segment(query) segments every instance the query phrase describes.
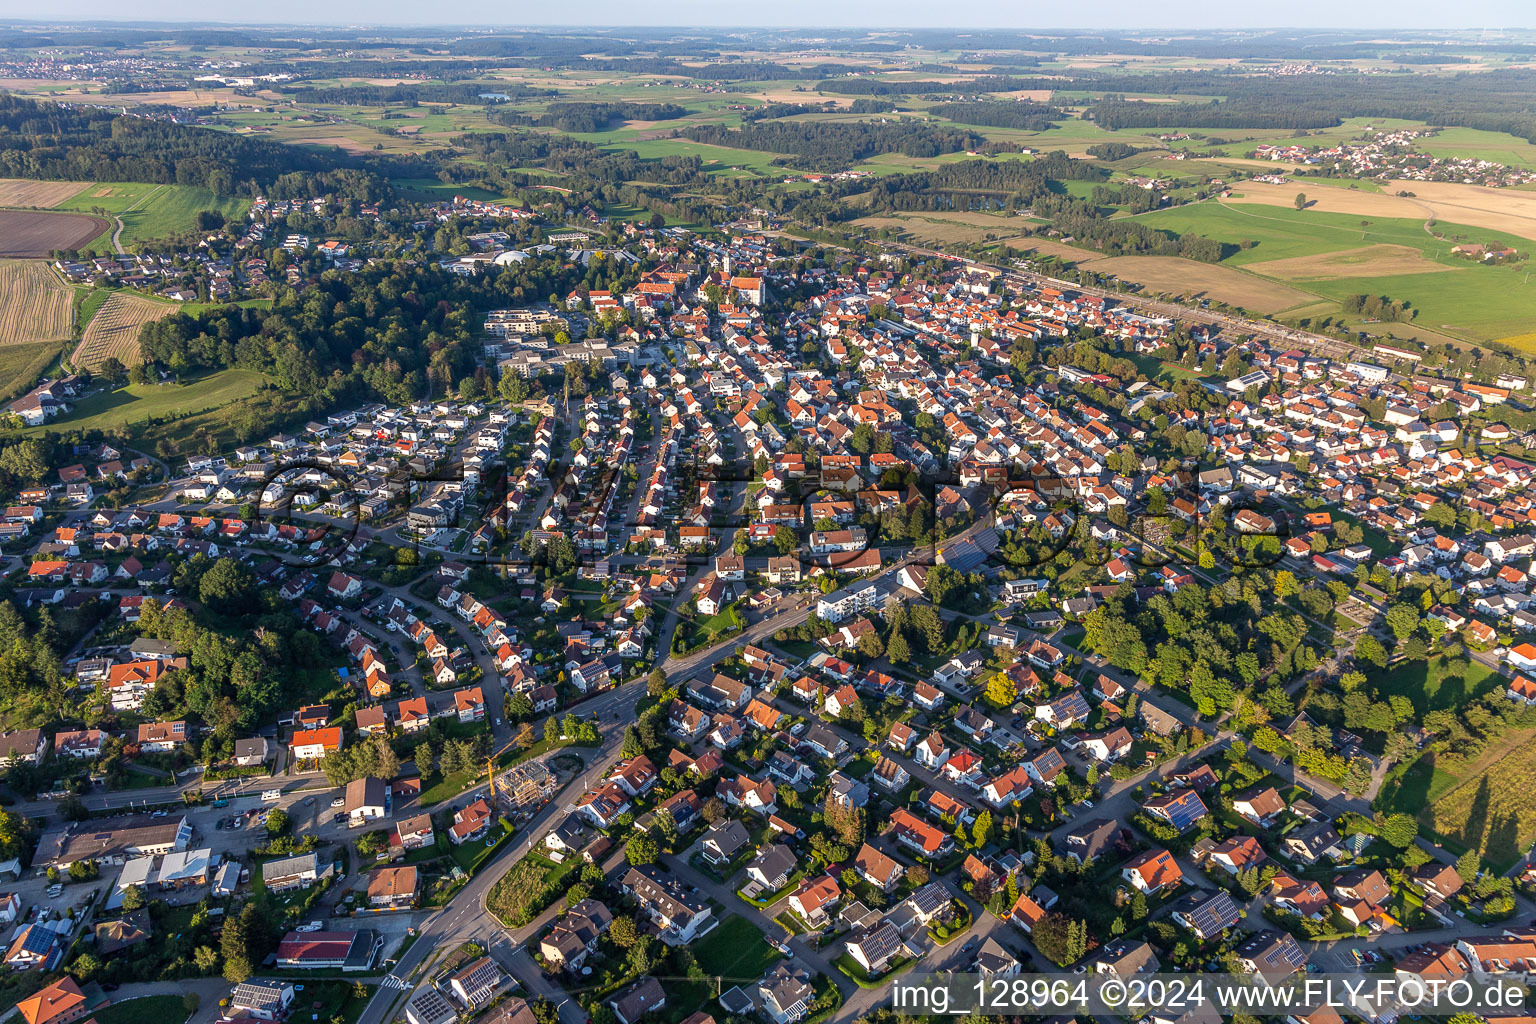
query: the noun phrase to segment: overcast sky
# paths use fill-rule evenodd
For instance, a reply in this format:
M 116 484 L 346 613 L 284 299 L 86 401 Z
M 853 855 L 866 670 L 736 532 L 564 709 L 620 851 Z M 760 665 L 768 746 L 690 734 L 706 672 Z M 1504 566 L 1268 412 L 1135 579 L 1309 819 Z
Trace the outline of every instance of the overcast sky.
M 181 0 L 68 0 L 42 5 L 33 0 L 0 0 L 0 19 L 194 20 L 198 22 L 385 25 L 442 24 L 512 27 L 520 25 L 576 25 L 587 28 L 626 25 L 669 26 L 796 26 L 1131 29 L 1305 27 L 1368 29 L 1490 29 L 1536 25 L 1536 8 L 1527 0 L 1466 0 L 1450 4 L 1437 0 L 1290 0 L 1276 3 L 1218 3 L 1214 0 L 1106 0 L 1069 4 L 1031 0 L 975 0 L 961 4 L 922 0 L 776 0 L 770 3 L 734 4 L 711 0 L 582 0 L 564 3 L 528 3 L 521 0 L 461 0 L 452 4 L 425 4 L 417 0 L 269 0 L 207 0 L 194 4 Z

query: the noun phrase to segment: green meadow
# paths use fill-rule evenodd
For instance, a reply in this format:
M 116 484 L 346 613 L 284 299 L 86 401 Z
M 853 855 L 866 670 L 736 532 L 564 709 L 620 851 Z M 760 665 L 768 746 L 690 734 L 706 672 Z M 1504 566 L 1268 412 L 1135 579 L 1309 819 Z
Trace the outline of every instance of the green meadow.
M 1452 242 L 1433 237 L 1417 219 L 1374 218 L 1261 205 L 1206 202 L 1177 209 L 1153 212 L 1137 218 L 1147 225 L 1180 233 L 1192 233 L 1237 245 L 1248 245 L 1223 262 L 1263 274 L 1263 268 L 1253 266 L 1272 260 L 1321 255 L 1379 244 L 1406 246 L 1419 250 L 1427 260 L 1446 267 L 1444 272 L 1305 279 L 1302 287 L 1336 301 L 1355 294 L 1376 294 L 1407 301 L 1417 309 L 1416 326 L 1465 340 L 1493 340 L 1527 331 L 1536 305 L 1536 287 L 1528 282 L 1529 271 L 1522 265 L 1482 266 L 1449 254 Z M 1528 252 L 1528 239 L 1441 221 L 1433 229 L 1448 236 L 1503 243 Z
M 121 241 L 126 245 L 132 242 L 156 240 L 191 229 L 197 212 L 215 210 L 227 217 L 241 218 L 249 207 L 249 200 L 235 197 L 219 197 L 205 187 L 127 182 L 99 182 L 85 188 L 70 199 L 58 205 L 56 209 L 89 212 L 98 208 L 121 219 L 124 226 Z M 110 246 L 111 231 L 92 241 L 95 247 Z

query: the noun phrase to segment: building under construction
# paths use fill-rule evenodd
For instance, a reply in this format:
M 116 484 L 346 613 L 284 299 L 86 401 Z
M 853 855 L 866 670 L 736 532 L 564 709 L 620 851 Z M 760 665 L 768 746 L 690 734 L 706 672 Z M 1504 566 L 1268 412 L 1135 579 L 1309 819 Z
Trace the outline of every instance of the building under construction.
M 540 761 L 531 760 L 512 767 L 495 778 L 494 793 L 500 804 L 510 810 L 530 809 L 546 801 L 553 796 L 558 787 L 556 776 Z

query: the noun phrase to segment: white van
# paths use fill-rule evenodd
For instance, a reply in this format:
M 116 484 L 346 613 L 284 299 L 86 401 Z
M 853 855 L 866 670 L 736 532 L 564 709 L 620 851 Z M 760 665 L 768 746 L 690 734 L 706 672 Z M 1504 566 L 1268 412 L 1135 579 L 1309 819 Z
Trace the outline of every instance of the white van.
M 281 790 L 267 790 L 262 793 L 262 801 L 274 801 L 280 799 L 281 795 Z

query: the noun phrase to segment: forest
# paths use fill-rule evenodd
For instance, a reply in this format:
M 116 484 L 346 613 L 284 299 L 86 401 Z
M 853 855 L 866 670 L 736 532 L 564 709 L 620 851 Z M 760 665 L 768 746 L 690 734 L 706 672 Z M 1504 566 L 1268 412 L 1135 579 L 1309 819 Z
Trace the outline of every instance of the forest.
M 497 111 L 491 118 L 501 124 L 546 127 L 553 127 L 562 132 L 587 133 L 607 131 L 617 122 L 629 120 L 648 121 L 674 120 L 688 115 L 687 108 L 670 103 L 613 102 L 609 103 L 579 102 L 551 103 L 542 114 L 536 116 Z
M 131 181 L 202 186 L 221 196 L 242 195 L 293 198 L 328 194 L 374 202 L 388 195 L 387 175 L 429 175 L 433 170 L 412 158 L 340 157 L 278 142 L 120 115 L 108 109 L 91 107 L 72 108 L 0 94 L 0 177 L 90 181 Z
M 1424 75 L 1351 76 L 1314 74 L 1274 77 L 1209 72 L 1147 75 L 1136 78 L 1137 92 L 1223 96 L 1223 102 L 1171 104 L 1127 101 L 1118 96 L 1107 96 L 1090 108 L 1089 115 L 1105 129 L 1184 126 L 1312 129 L 1333 126 L 1350 117 L 1387 117 L 1505 132 L 1536 141 L 1536 70 L 1516 69 L 1442 76 Z M 1116 90 L 1126 87 L 1125 77 L 1088 73 L 1073 76 L 1076 88 Z
M 399 84 L 390 86 L 369 85 L 317 86 L 307 85 L 284 90 L 297 103 L 375 106 L 398 103 L 412 108 L 422 103 L 481 104 L 557 96 L 557 91 L 498 81 L 480 82 Z M 487 99 L 490 95 L 504 96 L 507 100 Z
M 938 95 L 1012 92 L 1025 90 L 1061 88 L 1061 80 L 1029 79 L 1006 76 L 985 76 L 960 82 L 953 81 L 921 80 L 896 82 L 866 77 L 823 79 L 815 84 L 816 91 L 845 95 L 884 96 L 909 95 Z
M 1053 126 L 1053 122 L 1065 118 L 1066 114 L 1057 108 L 1033 102 L 1005 101 L 969 101 L 937 104 L 928 109 L 931 114 L 961 123 L 1033 131 L 1045 131 Z
M 139 338 L 144 359 L 177 374 L 236 366 L 269 374 L 281 390 L 330 402 L 373 396 L 394 404 L 405 404 L 431 393 L 442 393 L 473 371 L 473 341 L 479 332 L 479 312 L 496 305 L 516 305 L 564 293 L 579 280 L 575 270 L 550 261 L 530 261 L 472 281 L 408 261 L 386 261 L 349 275 L 329 270 L 305 292 L 281 291 L 269 310 L 228 305 L 199 312 L 181 312 L 146 325 Z
M 868 191 L 868 207 L 874 210 L 928 210 L 945 208 L 952 202 L 953 191 L 1009 196 L 1009 206 L 1020 208 L 1047 201 L 1056 195 L 1052 182 L 1064 180 L 1106 181 L 1109 173 L 1091 162 L 1072 159 L 1060 150 L 1029 161 L 962 161 L 944 165 L 929 171 L 883 177 L 871 183 L 859 183 L 856 188 Z
M 510 168 L 537 166 L 580 180 L 617 186 L 629 181 L 640 180 L 666 185 L 694 184 L 704 179 L 702 158 L 696 155 L 673 154 L 657 159 L 643 159 L 632 150 L 611 152 L 584 141 L 563 136 L 528 132 L 479 134 L 456 137 L 453 144 L 483 162 L 483 166 L 466 163 L 447 164 L 437 175 L 438 179 L 465 182 L 478 181 L 506 189 L 541 183 L 543 178 Z
M 699 125 L 685 130 L 681 135 L 694 141 L 715 145 L 785 154 L 794 158 L 792 162 L 820 172 L 844 170 L 857 161 L 882 153 L 898 153 L 914 157 L 928 157 L 975 148 L 985 143 L 984 137 L 968 130 L 907 123 L 877 124 L 858 122 L 809 123 L 805 122 L 772 122 L 745 125 L 739 130 L 710 125 Z

